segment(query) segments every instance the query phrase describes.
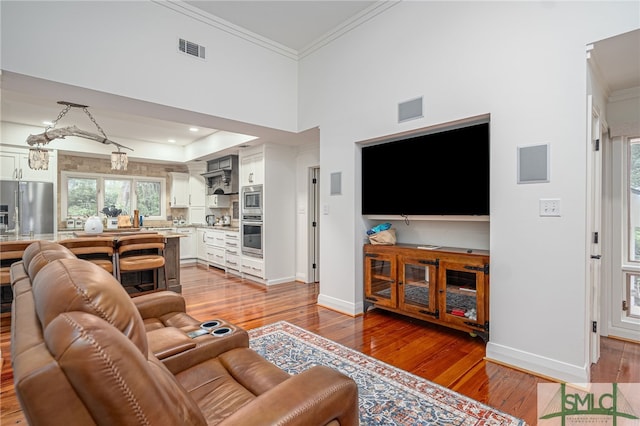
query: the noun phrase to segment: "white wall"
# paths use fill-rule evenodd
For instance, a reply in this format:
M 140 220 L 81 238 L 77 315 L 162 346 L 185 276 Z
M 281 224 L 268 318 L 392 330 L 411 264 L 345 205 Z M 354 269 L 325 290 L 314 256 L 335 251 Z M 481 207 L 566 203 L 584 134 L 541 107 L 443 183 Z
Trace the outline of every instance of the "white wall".
M 177 13 L 167 7 L 167 3 L 146 1 L 108 1 L 4 1 L 0 2 L 2 37 L 1 63 L 4 70 L 183 109 L 283 130 L 297 131 L 297 64 L 295 60 L 219 29 L 205 18 L 193 19 L 186 13 Z M 178 38 L 183 38 L 206 47 L 207 57 L 205 61 L 177 52 Z
M 362 312 L 362 243 L 368 223 L 360 217 L 360 163 L 358 141 L 486 113 L 491 113 L 491 218 L 489 238 L 491 253 L 491 336 L 487 356 L 569 381 L 587 380 L 585 245 L 586 44 L 640 27 L 640 6 L 635 2 L 401 2 L 297 62 L 291 58 L 222 31 L 210 24 L 170 10 L 160 2 L 5 2 L 0 2 L 2 23 L 2 69 L 210 115 L 286 130 L 320 128 L 321 202 L 329 213 L 321 216 L 321 304 L 353 314 Z M 532 185 L 516 185 L 516 146 L 547 142 L 551 148 L 551 183 Z M 425 118 L 397 125 L 397 102 L 424 95 Z M 207 46 L 207 62 L 176 53 L 178 36 Z M 562 218 L 538 218 L 538 199 L 550 197 L 562 199 Z M 342 195 L 328 196 L 329 174 L 342 171 Z M 447 239 L 448 230 L 459 238 L 460 224 L 442 224 L 441 237 Z M 416 223 L 416 235 L 428 235 L 428 225 Z
M 586 44 L 639 27 L 639 3 L 605 2 L 400 2 L 364 25 L 304 59 L 300 63 L 300 123 L 303 128 L 319 125 L 322 192 L 321 202 L 329 207 L 329 215 L 321 217 L 321 240 L 322 278 L 319 302 L 350 313 L 362 311 L 362 243 L 366 224 L 360 217 L 360 171 L 358 141 L 486 113 L 491 113 L 491 211 L 490 236 L 491 262 L 491 340 L 487 349 L 488 357 L 572 382 L 588 379 L 587 355 L 585 206 L 586 76 Z M 517 146 L 548 143 L 551 151 L 551 183 L 518 185 L 516 181 Z M 397 102 L 424 95 L 424 119 L 397 124 Z M 561 198 L 562 218 L 542 218 L 537 215 L 539 198 Z M 342 170 L 343 196 L 328 196 L 329 173 Z M 459 229 L 459 224 L 442 224 L 442 234 Z

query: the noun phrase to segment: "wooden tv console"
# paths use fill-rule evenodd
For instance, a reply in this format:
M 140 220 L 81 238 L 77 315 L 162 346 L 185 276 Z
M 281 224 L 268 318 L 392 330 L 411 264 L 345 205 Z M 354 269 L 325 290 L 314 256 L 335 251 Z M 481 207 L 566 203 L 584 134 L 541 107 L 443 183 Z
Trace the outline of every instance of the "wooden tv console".
M 422 248 L 418 245 L 403 244 L 393 245 L 377 245 L 365 244 L 364 249 L 364 308 L 365 314 L 370 307 L 376 307 L 467 332 L 474 336 L 479 335 L 487 342 L 489 333 L 489 252 L 485 250 L 473 250 L 449 247 L 434 247 Z

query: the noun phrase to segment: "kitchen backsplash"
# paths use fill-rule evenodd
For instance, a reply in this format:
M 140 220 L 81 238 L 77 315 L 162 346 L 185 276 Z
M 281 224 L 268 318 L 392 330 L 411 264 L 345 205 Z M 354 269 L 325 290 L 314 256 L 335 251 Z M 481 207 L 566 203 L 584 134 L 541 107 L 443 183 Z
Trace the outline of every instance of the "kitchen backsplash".
M 166 178 L 168 184 L 169 182 L 168 172 L 189 172 L 187 166 L 159 164 L 132 161 L 130 160 L 127 167 L 127 171 L 115 171 L 111 170 L 111 164 L 109 159 L 105 158 L 92 158 L 69 155 L 58 153 L 58 171 L 71 171 L 119 175 L 147 176 L 152 177 L 161 177 Z M 171 209 L 169 203 L 169 197 L 167 193 L 167 220 L 145 221 L 144 225 L 157 227 L 172 226 L 173 217 L 178 218 L 182 217 L 188 220 L 188 209 Z M 66 229 L 66 217 L 62 218 L 60 205 L 61 195 L 60 173 L 58 176 L 58 192 L 57 196 L 58 204 L 57 208 L 58 212 L 59 221 L 58 225 L 60 229 Z M 170 190 L 169 184 L 166 190 Z

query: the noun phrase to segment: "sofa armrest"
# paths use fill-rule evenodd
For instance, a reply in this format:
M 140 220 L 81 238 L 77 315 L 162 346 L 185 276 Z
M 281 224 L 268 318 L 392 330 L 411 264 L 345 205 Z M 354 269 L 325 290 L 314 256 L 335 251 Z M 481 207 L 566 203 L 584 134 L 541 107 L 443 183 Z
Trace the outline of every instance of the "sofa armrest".
M 147 337 L 149 349 L 158 359 L 162 360 L 166 358 L 196 348 L 196 343 L 182 331 L 173 327 L 166 327 L 147 332 Z
M 356 383 L 352 379 L 337 371 L 324 366 L 316 366 L 312 368 L 294 376 L 261 395 L 251 402 L 247 404 L 221 422 L 219 426 L 243 425 L 264 426 L 276 424 L 282 425 L 325 424 L 336 421 L 341 425 L 359 425 L 358 391 Z
M 159 291 L 134 297 L 131 299 L 143 318 L 143 320 L 149 318 L 159 318 L 166 314 L 173 312 L 186 312 L 186 306 L 184 298 L 179 294 L 172 291 Z

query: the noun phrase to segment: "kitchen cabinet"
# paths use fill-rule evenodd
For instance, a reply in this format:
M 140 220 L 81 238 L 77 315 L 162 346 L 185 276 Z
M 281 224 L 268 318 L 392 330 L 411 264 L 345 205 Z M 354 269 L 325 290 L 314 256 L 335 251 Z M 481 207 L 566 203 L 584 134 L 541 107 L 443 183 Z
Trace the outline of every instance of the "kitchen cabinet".
M 265 278 L 264 269 L 264 263 L 263 259 L 256 258 L 248 256 L 243 256 L 241 260 L 242 268 L 242 273 L 245 274 L 262 279 Z
M 213 229 L 215 230 L 207 230 L 205 235 L 207 258 L 209 265 L 218 267 L 224 269 L 225 267 L 225 238 L 223 230 Z
M 233 155 L 222 157 L 217 159 L 209 160 L 207 166 L 208 171 L 213 171 L 220 170 L 231 169 L 233 165 Z
M 225 264 L 226 272 L 241 275 L 241 250 L 239 238 L 239 231 L 225 230 Z
M 196 231 L 196 253 L 198 261 L 205 263 L 209 262 L 208 261 L 207 256 L 206 243 L 206 239 L 205 237 L 206 233 L 205 229 L 198 228 Z
M 9 149 L 3 148 L 0 152 L 0 179 L 5 180 L 20 180 L 29 181 L 52 182 L 57 178 L 57 165 L 55 151 L 49 149 L 49 166 L 48 170 L 34 170 L 28 167 L 28 149 L 13 148 Z
M 241 186 L 244 186 L 260 184 L 264 184 L 264 168 L 263 153 L 255 153 L 242 158 L 240 167 L 241 181 Z
M 186 263 L 193 262 L 196 257 L 196 235 L 195 228 L 191 227 L 187 227 L 185 228 L 176 228 L 175 232 L 184 235 L 181 237 L 179 237 L 180 243 L 180 260 L 181 264 Z
M 181 237 L 177 237 L 173 238 L 166 238 L 166 243 L 164 252 L 165 262 L 165 268 L 159 269 L 158 280 L 159 289 L 164 290 L 164 275 L 166 272 L 167 282 L 167 290 L 173 291 L 177 293 L 181 293 L 180 274 L 180 263 L 179 259 L 180 255 L 180 244 L 178 240 Z
M 489 254 L 485 251 L 470 251 L 460 248 L 438 248 L 431 250 L 420 249 L 413 245 L 403 245 L 387 246 L 366 244 L 364 248 L 364 285 L 365 311 L 372 306 L 402 314 L 482 336 L 486 341 L 489 331 Z
M 169 174 L 171 178 L 170 205 L 173 208 L 185 208 L 189 207 L 189 174 L 187 173 L 170 172 Z
M 290 147 L 281 145 L 267 143 L 257 147 L 251 148 L 241 151 L 241 180 L 243 186 L 259 184 L 263 185 L 262 228 L 262 243 L 263 249 L 262 258 L 247 264 L 245 269 L 245 256 L 243 256 L 243 274 L 250 278 L 262 277 L 261 282 L 267 285 L 273 285 L 292 281 L 296 279 L 295 261 L 296 257 L 296 237 L 295 226 L 291 226 L 296 222 L 296 151 Z
M 205 207 L 206 187 L 205 181 L 202 176 L 190 174 L 189 177 L 189 207 Z

